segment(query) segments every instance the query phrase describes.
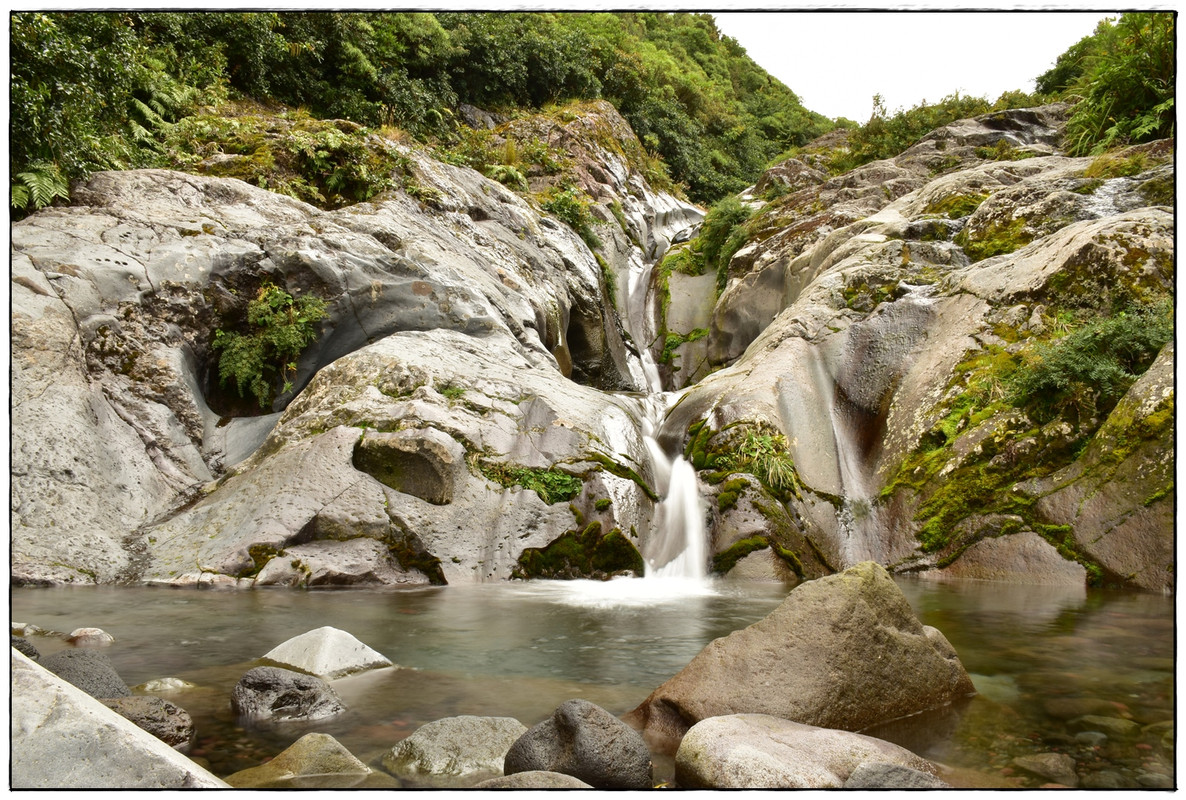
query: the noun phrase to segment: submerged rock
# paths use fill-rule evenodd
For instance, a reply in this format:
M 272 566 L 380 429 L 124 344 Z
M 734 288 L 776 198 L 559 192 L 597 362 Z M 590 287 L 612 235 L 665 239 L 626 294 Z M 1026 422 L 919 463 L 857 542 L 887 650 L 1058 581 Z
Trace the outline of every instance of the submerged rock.
M 329 718 L 347 710 L 332 687 L 321 678 L 275 667 L 252 668 L 236 684 L 231 693 L 231 706 L 236 714 L 253 722 L 269 722 L 312 721 Z
M 396 777 L 436 786 L 456 785 L 503 775 L 504 762 L 509 749 L 529 729 L 515 718 L 460 716 L 435 721 L 422 726 L 390 750 L 383 758 L 383 768 Z
M 98 628 L 89 627 L 76 629 L 69 634 L 66 638 L 70 643 L 80 647 L 105 647 L 114 643 L 114 637 L 110 634 Z
M 974 694 L 974 687 L 955 651 L 939 631 L 922 625 L 898 588 L 883 567 L 868 561 L 835 576 L 808 581 L 792 590 L 784 602 L 763 620 L 710 643 L 684 669 L 656 690 L 624 719 L 641 730 L 656 749 L 671 750 L 692 725 L 710 717 L 745 713 L 771 715 L 807 725 L 853 731 L 944 705 Z
M 293 780 L 305 776 L 317 776 L 336 775 L 365 777 L 372 771 L 329 734 L 309 732 L 265 764 L 237 772 L 229 776 L 225 781 L 233 788 L 281 788 L 293 784 Z
M 907 768 L 931 778 L 936 772 L 934 765 L 906 750 L 888 742 L 854 733 L 810 726 L 762 714 L 719 715 L 697 723 L 687 731 L 676 754 L 675 777 L 680 788 L 705 789 L 812 789 L 841 788 L 860 766 L 868 762 Z
M 650 788 L 652 784 L 652 765 L 646 744 L 637 733 L 607 711 L 587 701 L 575 699 L 564 703 L 555 710 L 550 718 L 534 726 L 515 741 L 505 756 L 504 772 L 508 775 L 532 771 L 558 772 L 573 776 L 597 789 L 637 789 Z
M 393 662 L 346 632 L 327 625 L 288 640 L 272 649 L 262 657 L 266 660 L 329 680 L 372 669 L 392 666 Z

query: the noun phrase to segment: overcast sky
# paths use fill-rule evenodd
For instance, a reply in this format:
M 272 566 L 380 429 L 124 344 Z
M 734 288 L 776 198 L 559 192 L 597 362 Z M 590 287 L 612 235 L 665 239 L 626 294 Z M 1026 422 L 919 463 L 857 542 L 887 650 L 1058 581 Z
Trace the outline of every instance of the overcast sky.
M 996 99 L 1002 92 L 1015 89 L 1033 91 L 1035 78 L 1050 68 L 1062 52 L 1095 29 L 1098 22 L 1110 15 L 1103 12 L 905 12 L 798 12 L 714 13 L 719 29 L 744 47 L 751 58 L 796 93 L 805 107 L 831 118 L 842 116 L 863 124 L 870 118 L 873 94 L 881 93 L 890 112 L 910 108 L 924 101 L 936 102 L 953 92 Z

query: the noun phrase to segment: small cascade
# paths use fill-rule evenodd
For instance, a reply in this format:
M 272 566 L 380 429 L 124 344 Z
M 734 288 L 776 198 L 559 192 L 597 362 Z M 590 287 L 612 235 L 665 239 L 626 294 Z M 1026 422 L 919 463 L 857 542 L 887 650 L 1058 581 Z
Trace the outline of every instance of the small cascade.
M 865 560 L 877 560 L 872 545 L 878 540 L 875 507 L 869 492 L 854 433 L 848 420 L 837 402 L 836 383 L 828 372 L 819 353 L 812 355 L 812 366 L 817 388 L 828 411 L 836 454 L 838 471 L 841 487 L 842 505 L 837 517 L 843 534 L 842 551 L 845 568 Z
M 626 285 L 627 311 L 624 324 L 637 347 L 648 392 L 640 400 L 640 419 L 658 493 L 661 499 L 656 508 L 651 534 L 644 558 L 647 579 L 668 578 L 703 581 L 707 575 L 706 531 L 704 521 L 704 508 L 694 468 L 680 455 L 671 458 L 658 443 L 657 438 L 662 419 L 679 395 L 663 391 L 659 370 L 648 346 L 655 337 L 655 323 L 650 312 L 649 289 L 653 264 L 631 264 Z
M 701 580 L 707 577 L 706 535 L 703 504 L 694 467 L 679 454 L 670 459 L 656 440 L 658 424 L 667 410 L 671 394 L 647 397 L 644 403 L 644 441 L 651 456 L 653 470 L 661 500 L 656 509 L 651 540 L 644 557 L 647 578 L 675 578 Z

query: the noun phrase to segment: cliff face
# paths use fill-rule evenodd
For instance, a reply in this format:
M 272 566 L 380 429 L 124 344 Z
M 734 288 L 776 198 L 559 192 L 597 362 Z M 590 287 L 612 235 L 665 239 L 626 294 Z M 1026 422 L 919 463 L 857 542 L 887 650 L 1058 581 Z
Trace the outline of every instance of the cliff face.
M 383 584 L 639 571 L 658 543 L 655 499 L 666 479 L 647 447 L 657 389 L 690 385 L 656 431 L 667 452 L 687 451 L 709 500 L 709 540 L 719 570 L 812 577 L 871 558 L 893 567 L 1025 580 L 1084 580 L 1087 574 L 1148 589 L 1169 586 L 1172 562 L 1172 344 L 1106 415 L 1044 418 L 994 397 L 965 397 L 991 361 L 1028 358 L 1065 311 L 1111 313 L 1099 296 L 1111 290 L 1145 303 L 1173 293 L 1173 215 L 1158 187 L 1173 179 L 1172 147 L 1156 146 L 1125 155 L 1123 174 L 1086 177 L 1094 162 L 1057 156 L 1058 108 L 1018 112 L 949 125 L 898 157 L 829 180 L 807 157 L 775 167 L 745 198 L 758 208 L 747 244 L 733 256 L 719 297 L 713 276 L 650 273 L 674 241 L 690 240 L 703 212 L 649 186 L 638 165 L 639 142 L 607 104 L 589 104 L 566 116 L 512 121 L 500 133 L 546 140 L 573 155 L 565 184 L 590 199 L 584 237 L 497 182 L 401 146 L 416 182 L 369 202 L 326 212 L 236 181 L 159 171 L 100 173 L 76 190 L 73 206 L 43 210 L 13 226 L 13 579 L 19 582 Z M 290 371 L 292 387 L 263 412 L 219 384 L 214 331 L 243 326 L 248 302 L 267 284 L 326 301 L 327 315 Z M 558 181 L 540 173 L 523 179 L 537 193 Z

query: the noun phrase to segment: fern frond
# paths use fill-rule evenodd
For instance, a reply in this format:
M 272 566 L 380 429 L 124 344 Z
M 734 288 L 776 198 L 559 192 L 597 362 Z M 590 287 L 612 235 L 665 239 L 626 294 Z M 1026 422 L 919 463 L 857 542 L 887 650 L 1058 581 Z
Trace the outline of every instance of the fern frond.
M 28 170 L 17 174 L 16 178 L 23 184 L 27 192 L 25 207 L 31 205 L 35 209 L 43 208 L 59 198 L 68 200 L 69 194 L 68 183 L 55 163 L 38 161 L 30 164 Z

